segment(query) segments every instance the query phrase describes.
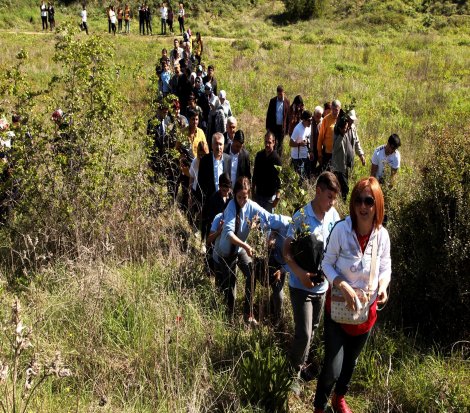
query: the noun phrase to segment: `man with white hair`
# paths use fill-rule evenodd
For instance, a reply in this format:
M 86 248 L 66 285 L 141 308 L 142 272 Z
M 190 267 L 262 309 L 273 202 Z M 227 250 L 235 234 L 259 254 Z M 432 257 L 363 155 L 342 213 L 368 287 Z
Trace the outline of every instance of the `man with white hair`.
M 225 130 L 225 119 L 222 105 L 216 96 L 209 100 L 210 111 L 209 113 L 207 127 L 207 136 L 212 136 L 216 133 L 220 132 L 222 135 Z
M 231 116 L 227 119 L 226 130 L 223 135 L 224 135 L 224 150 L 227 154 L 234 139 L 235 133 L 237 130 L 237 119 L 233 116 Z
M 318 152 L 317 147 L 319 132 L 321 125 L 322 121 L 322 117 L 324 110 L 322 106 L 316 106 L 314 110 L 311 127 L 311 138 L 309 151 L 310 165 L 309 169 L 310 177 L 318 175 L 317 165 L 318 159 Z
M 225 122 L 225 126 L 226 126 L 228 118 L 232 116 L 233 116 L 230 103 L 226 98 L 226 92 L 225 90 L 221 90 L 218 95 L 219 99 L 220 102 L 224 112 Z
M 341 109 L 341 102 L 338 100 L 334 100 L 332 103 L 331 112 L 323 118 L 323 120 L 319 132 L 317 144 L 318 160 L 323 170 L 327 169 L 332 156 L 333 146 L 333 140 L 334 130 L 337 118 Z

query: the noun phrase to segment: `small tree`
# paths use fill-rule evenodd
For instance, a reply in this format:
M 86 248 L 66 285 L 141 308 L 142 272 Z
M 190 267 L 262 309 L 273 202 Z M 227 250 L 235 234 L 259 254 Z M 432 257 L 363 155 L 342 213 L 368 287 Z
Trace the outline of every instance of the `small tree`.
M 286 13 L 291 19 L 295 19 L 306 20 L 312 18 L 316 18 L 321 17 L 324 13 L 326 9 L 328 2 L 327 0 L 283 0 L 284 6 L 285 4 Z

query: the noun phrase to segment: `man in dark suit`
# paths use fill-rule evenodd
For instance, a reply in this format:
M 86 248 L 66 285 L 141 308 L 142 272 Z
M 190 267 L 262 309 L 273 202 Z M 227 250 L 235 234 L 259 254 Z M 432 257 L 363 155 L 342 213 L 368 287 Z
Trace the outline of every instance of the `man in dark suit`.
M 227 118 L 226 130 L 223 135 L 225 140 L 224 143 L 224 151 L 225 153 L 229 153 L 230 147 L 233 141 L 235 133 L 237 129 L 237 121 L 235 117 L 231 116 Z
M 219 189 L 219 178 L 221 174 L 226 173 L 230 176 L 230 156 L 223 152 L 224 144 L 224 136 L 220 133 L 215 133 L 212 137 L 212 152 L 204 156 L 200 161 L 198 176 L 198 184 L 202 194 L 202 201 L 203 205 L 208 200 L 211 195 Z
M 287 133 L 288 129 L 288 115 L 290 103 L 289 102 L 285 95 L 283 86 L 279 85 L 277 88 L 277 96 L 272 98 L 269 103 L 266 119 L 266 129 L 272 132 L 276 139 L 276 150 L 280 157 L 282 157 L 283 143 L 284 137 Z
M 244 134 L 242 130 L 239 130 L 235 132 L 232 143 L 229 147 L 226 147 L 225 153 L 230 154 L 230 177 L 233 185 L 235 185 L 236 180 L 242 176 L 248 177 L 251 181 L 251 167 L 250 163 L 249 154 L 244 147 Z

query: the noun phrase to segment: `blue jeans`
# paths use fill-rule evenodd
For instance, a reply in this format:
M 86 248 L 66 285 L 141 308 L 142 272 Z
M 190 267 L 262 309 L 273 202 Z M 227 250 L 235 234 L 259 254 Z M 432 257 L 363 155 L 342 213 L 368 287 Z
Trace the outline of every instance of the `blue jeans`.
M 294 338 L 291 350 L 291 357 L 293 366 L 298 369 L 306 363 L 309 353 L 311 340 L 315 331 L 318 327 L 320 322 L 324 303 L 325 294 L 313 294 L 305 290 L 289 287 L 293 311 L 294 323 L 295 327 Z
M 314 401 L 314 407 L 326 410 L 327 403 L 334 385 L 335 387 L 335 393 L 339 395 L 345 395 L 349 388 L 349 384 L 356 366 L 358 357 L 364 346 L 370 334 L 370 331 L 364 334 L 357 336 L 352 336 L 348 334 L 342 329 L 341 325 L 335 322 L 331 318 L 325 311 L 324 331 L 325 353 L 323 365 L 318 381 Z

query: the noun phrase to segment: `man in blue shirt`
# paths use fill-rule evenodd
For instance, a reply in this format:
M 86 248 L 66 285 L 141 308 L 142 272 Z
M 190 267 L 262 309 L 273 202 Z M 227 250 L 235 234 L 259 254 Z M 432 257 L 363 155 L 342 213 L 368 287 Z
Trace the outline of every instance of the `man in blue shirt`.
M 325 293 L 328 288 L 328 283 L 322 275 L 309 272 L 298 265 L 292 253 L 291 244 L 293 240 L 306 230 L 325 246 L 330 232 L 336 222 L 341 219 L 334 206 L 337 197 L 341 190 L 340 185 L 335 175 L 330 172 L 324 172 L 318 178 L 316 184 L 316 191 L 314 199 L 295 213 L 291 222 L 284 245 L 283 252 L 289 274 L 289 286 L 295 326 L 295 333 L 291 351 L 292 364 L 298 371 L 301 378 L 307 381 L 313 379 L 313 373 L 308 368 L 307 361 L 309 353 L 311 340 L 315 331 L 319 324 L 323 308 Z

